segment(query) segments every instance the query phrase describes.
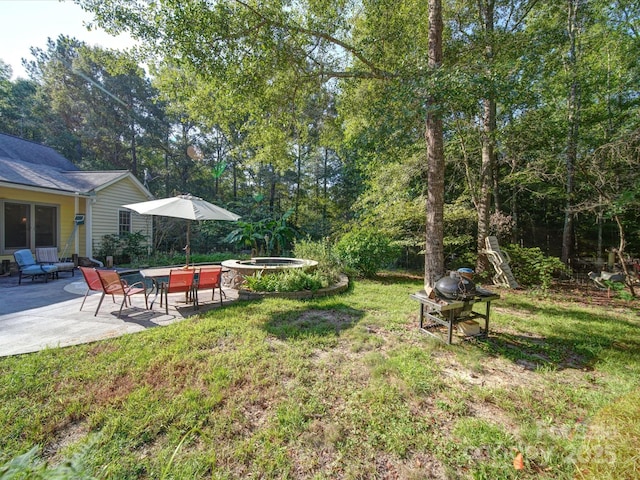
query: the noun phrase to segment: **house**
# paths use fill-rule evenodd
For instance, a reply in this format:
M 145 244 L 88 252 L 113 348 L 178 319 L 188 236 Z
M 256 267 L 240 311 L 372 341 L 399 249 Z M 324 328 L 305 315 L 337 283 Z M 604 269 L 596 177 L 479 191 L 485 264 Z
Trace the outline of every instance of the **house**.
M 154 196 L 128 171 L 82 171 L 67 159 L 51 148 L 6 134 L 0 134 L 0 260 L 13 260 L 13 252 L 26 247 L 34 251 L 36 247 L 57 247 L 60 258 L 77 256 L 92 258 L 99 250 L 103 235 L 130 232 L 139 232 L 152 239 L 152 217 L 145 217 L 121 207 L 126 204 L 150 200 Z

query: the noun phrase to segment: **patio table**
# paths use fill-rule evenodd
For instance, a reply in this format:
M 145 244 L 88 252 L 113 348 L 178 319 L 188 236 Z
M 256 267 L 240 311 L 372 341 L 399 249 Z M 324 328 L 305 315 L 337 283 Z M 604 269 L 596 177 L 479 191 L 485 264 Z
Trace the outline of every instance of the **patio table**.
M 152 282 L 155 293 L 153 300 L 149 304 L 149 308 L 152 308 L 155 301 L 156 301 L 161 290 L 161 284 L 168 281 L 171 270 L 181 269 L 186 267 L 172 266 L 167 267 L 156 267 L 145 269 L 141 269 L 139 272 L 142 277 L 150 279 Z M 196 269 L 196 280 L 198 276 L 198 271 L 201 267 L 214 266 L 212 265 L 200 265 L 196 266 L 190 266 L 189 269 Z M 222 273 L 228 273 L 229 269 L 222 268 Z M 188 294 L 187 296 L 187 302 L 189 301 Z
M 160 293 L 162 283 L 168 281 L 170 275 L 170 271 L 182 267 L 153 267 L 155 268 L 141 269 L 139 272 L 142 277 L 146 279 L 150 279 L 152 281 L 153 289 L 155 293 L 153 300 L 149 304 L 149 308 L 152 308 Z

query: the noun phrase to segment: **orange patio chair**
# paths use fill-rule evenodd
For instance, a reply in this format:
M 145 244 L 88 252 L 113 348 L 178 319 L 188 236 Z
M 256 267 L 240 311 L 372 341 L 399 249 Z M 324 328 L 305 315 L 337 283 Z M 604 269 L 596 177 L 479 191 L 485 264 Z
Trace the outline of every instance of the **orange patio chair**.
M 194 307 L 197 308 L 197 297 L 194 293 L 194 287 L 195 269 L 170 269 L 169 281 L 161 283 L 161 294 L 160 305 L 162 308 L 163 296 L 164 298 L 166 315 L 168 312 L 168 293 L 184 292 L 188 301 L 190 295 L 192 295 L 194 302 Z
M 120 317 L 123 307 L 129 298 L 129 305 L 131 305 L 130 297 L 133 295 L 142 293 L 144 295 L 146 308 L 148 309 L 147 295 L 145 285 L 141 282 L 137 282 L 129 286 L 126 281 L 122 280 L 117 271 L 113 270 L 96 270 L 97 273 L 102 285 L 103 293 L 95 313 L 96 317 L 105 295 L 107 294 L 114 295 L 122 295 L 123 298 L 118 315 L 118 319 Z
M 216 288 L 219 290 L 220 302 L 221 306 L 223 301 L 222 297 L 223 295 L 221 285 L 221 281 L 222 267 L 216 267 L 202 267 L 199 272 L 198 278 L 195 290 L 197 300 L 196 304 L 199 305 L 198 292 L 200 290 L 212 289 L 212 302 L 214 298 Z
M 93 291 L 97 291 L 104 292 L 100 278 L 95 268 L 89 267 L 84 267 L 80 266 L 79 268 L 88 287 L 79 310 L 81 311 L 83 307 L 89 292 Z M 112 294 L 112 298 L 115 303 L 115 298 Z

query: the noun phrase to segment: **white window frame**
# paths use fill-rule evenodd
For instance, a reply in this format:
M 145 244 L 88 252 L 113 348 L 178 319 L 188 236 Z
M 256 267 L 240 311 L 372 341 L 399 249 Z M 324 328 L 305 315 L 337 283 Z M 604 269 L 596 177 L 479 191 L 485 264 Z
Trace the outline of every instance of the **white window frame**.
M 121 236 L 126 233 L 132 233 L 132 216 L 130 210 L 118 210 L 118 235 Z M 126 222 L 122 222 L 123 214 L 126 216 L 127 220 Z

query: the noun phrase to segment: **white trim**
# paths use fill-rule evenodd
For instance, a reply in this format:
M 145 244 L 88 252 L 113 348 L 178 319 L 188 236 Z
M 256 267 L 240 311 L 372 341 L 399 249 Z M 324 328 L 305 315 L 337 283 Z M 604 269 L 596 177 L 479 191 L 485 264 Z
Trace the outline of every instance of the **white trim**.
M 121 171 L 122 173 L 118 176 L 102 184 L 87 192 L 82 192 L 35 186 L 20 184 L 22 183 L 13 183 L 4 181 L 0 181 L 0 187 L 12 188 L 12 189 L 32 191 L 44 193 L 53 193 L 66 196 L 71 196 L 92 197 L 95 193 L 116 183 L 126 178 L 130 178 L 133 183 L 141 190 L 148 199 L 154 199 L 154 197 L 148 189 L 129 171 Z M 93 173 L 90 171 L 81 171 L 81 173 Z M 96 171 L 96 173 L 103 173 L 106 171 Z
M 51 194 L 56 194 L 66 196 L 87 197 L 92 195 L 89 193 L 85 193 L 63 190 L 52 188 L 37 187 L 14 183 L 11 183 L 0 181 L 0 187 L 11 188 L 17 190 L 24 190 L 37 192 Z
M 121 222 L 121 214 L 123 213 L 127 214 L 128 218 L 128 230 L 124 233 L 132 233 L 132 226 L 133 218 L 132 211 L 128 209 L 124 208 L 118 208 L 117 212 L 118 218 L 118 235 L 120 235 L 124 232 L 121 232 L 121 228 L 123 225 Z
M 92 217 L 93 219 L 92 210 L 92 205 L 95 200 L 95 197 L 91 198 L 86 198 L 85 203 L 85 216 L 85 245 L 86 255 L 89 259 L 93 257 L 93 236 Z
M 74 223 L 74 233 L 75 231 L 74 240 L 74 252 L 79 253 L 79 226 Z M 79 213 L 79 199 L 77 196 L 74 200 L 74 210 L 76 214 Z

